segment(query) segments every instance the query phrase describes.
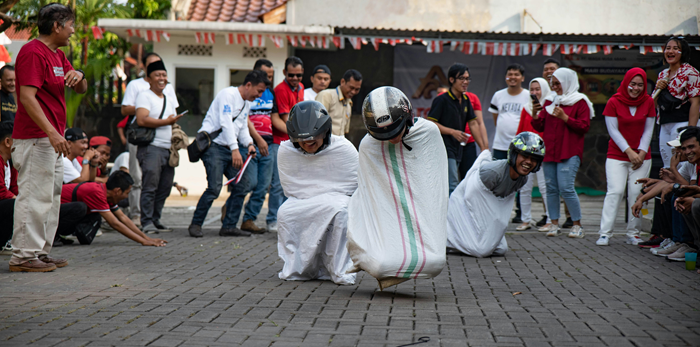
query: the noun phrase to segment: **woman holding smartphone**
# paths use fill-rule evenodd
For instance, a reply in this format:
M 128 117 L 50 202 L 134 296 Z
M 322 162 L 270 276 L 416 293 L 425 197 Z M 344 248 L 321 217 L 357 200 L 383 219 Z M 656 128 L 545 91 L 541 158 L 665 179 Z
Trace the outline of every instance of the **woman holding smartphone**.
M 641 178 L 648 178 L 651 166 L 651 155 L 649 149 L 653 131 L 656 114 L 653 100 L 646 92 L 647 77 L 645 71 L 640 68 L 632 68 L 626 74 L 616 93 L 609 100 L 603 112 L 610 137 L 606 162 L 607 193 L 604 202 L 601 221 L 600 236 L 596 243 L 600 246 L 607 246 L 612 233 L 616 215 L 626 187 L 629 207 L 627 213 L 628 218 L 626 243 L 636 245 L 643 240 L 639 237 L 641 226 L 641 219 L 634 217 L 631 208 L 634 204 L 642 186 L 637 180 Z
M 545 98 L 550 92 L 550 88 L 548 82 L 544 79 L 539 77 L 530 81 L 529 87 L 531 102 L 524 105 L 521 112 L 519 125 L 516 134 L 527 131 L 537 133 L 542 138 L 543 134 L 536 131 L 531 124 L 534 115 L 538 114 L 542 109 L 541 105 Z M 515 229 L 521 231 L 527 230 L 531 228 L 533 223 L 531 210 L 532 200 L 532 191 L 535 178 L 537 179 L 539 188 L 543 199 L 546 214 L 547 212 L 546 185 L 544 170 L 539 170 L 535 173 L 531 173 L 528 177 L 528 182 L 520 189 L 520 201 L 522 214 L 521 216 L 523 223 Z M 542 231 L 548 231 L 552 225 L 547 213 L 547 223 L 543 227 L 538 230 Z
M 552 221 L 552 225 L 546 236 L 556 236 L 560 235 L 559 219 L 560 215 L 559 204 L 560 195 L 564 200 L 569 209 L 574 224 L 568 236 L 574 238 L 584 238 L 584 232 L 581 226 L 581 212 L 580 203 L 575 188 L 575 178 L 582 159 L 584 143 L 584 137 L 590 127 L 590 121 L 594 114 L 593 106 L 587 96 L 579 92 L 579 86 L 577 72 L 567 68 L 559 68 L 552 75 L 551 88 L 555 93 L 546 96 L 542 111 L 533 116 L 532 125 L 534 129 L 543 134 L 546 150 L 543 166 L 546 180 L 548 213 Z

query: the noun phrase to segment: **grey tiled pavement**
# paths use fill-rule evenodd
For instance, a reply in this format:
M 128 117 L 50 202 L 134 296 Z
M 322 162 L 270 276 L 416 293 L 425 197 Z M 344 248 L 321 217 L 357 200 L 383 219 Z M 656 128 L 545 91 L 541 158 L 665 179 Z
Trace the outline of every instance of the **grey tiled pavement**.
M 613 239 L 609 247 L 595 247 L 602 198 L 584 198 L 584 225 L 589 234 L 585 239 L 549 238 L 537 232 L 513 233 L 508 236 L 511 249 L 507 256 L 481 259 L 449 254 L 447 265 L 440 276 L 432 280 L 409 281 L 381 293 L 375 280 L 363 272 L 354 286 L 339 286 L 323 281 L 285 282 L 276 278 L 282 262 L 277 258 L 276 233 L 237 239 L 217 236 L 217 207 L 210 212 L 211 227 L 200 240 L 187 237 L 185 228 L 193 211 L 186 208 L 169 208 L 165 221 L 180 227 L 174 232 L 161 235 L 170 242 L 166 248 L 141 247 L 115 233 L 106 233 L 89 246 L 65 246 L 54 249 L 53 256 L 69 258 L 70 266 L 47 274 L 9 273 L 6 265 L 0 265 L 0 346 L 208 346 L 396 346 L 414 342 L 426 335 L 431 341 L 416 346 L 700 346 L 700 274 L 684 270 L 683 263 L 669 263 L 635 247 L 625 245 L 620 236 Z

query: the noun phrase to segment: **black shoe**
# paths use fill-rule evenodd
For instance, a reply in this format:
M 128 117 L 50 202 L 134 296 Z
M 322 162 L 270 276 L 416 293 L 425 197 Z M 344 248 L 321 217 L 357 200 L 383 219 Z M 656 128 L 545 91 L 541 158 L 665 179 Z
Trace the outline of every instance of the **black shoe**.
M 251 232 L 241 230 L 237 228 L 222 228 L 221 230 L 220 228 L 219 236 L 242 236 L 247 237 L 251 236 Z
M 172 232 L 173 230 L 173 229 L 165 227 L 160 221 L 154 221 L 153 224 L 160 232 Z
M 189 233 L 190 236 L 193 237 L 198 238 L 203 237 L 201 226 L 191 224 L 188 229 Z
M 572 228 L 573 226 L 573 220 L 569 217 L 562 226 L 562 228 L 568 229 L 566 228 Z
M 545 225 L 546 225 L 547 221 L 547 217 L 546 215 L 542 215 L 543 218 L 539 221 L 536 224 L 537 227 L 541 227 Z
M 523 223 L 522 219 L 521 218 L 521 217 L 516 215 L 511 221 L 513 223 Z
M 658 235 L 652 235 L 652 236 L 649 240 L 636 244 L 641 248 L 652 248 L 661 244 L 661 243 L 666 239 Z

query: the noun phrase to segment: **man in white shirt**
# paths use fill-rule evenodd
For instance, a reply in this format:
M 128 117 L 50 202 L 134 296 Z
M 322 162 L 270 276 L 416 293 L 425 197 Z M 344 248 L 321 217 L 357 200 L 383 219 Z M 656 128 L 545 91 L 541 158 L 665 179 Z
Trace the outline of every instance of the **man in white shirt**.
M 145 233 L 156 233 L 160 231 L 173 231 L 160 224 L 160 218 L 164 203 L 170 193 L 174 177 L 174 168 L 169 165 L 172 130 L 172 126 L 183 116 L 176 114 L 175 104 L 164 92 L 167 85 L 167 73 L 163 61 L 157 61 L 148 65 L 146 80 L 151 86 L 149 90 L 140 92 L 136 100 L 136 122 L 140 127 L 155 128 L 155 137 L 151 143 L 139 145 L 137 151 L 137 159 L 142 172 L 142 190 L 140 199 L 141 215 L 140 221 Z
M 136 225 L 140 225 L 140 199 L 142 183 L 141 179 L 142 173 L 138 164 L 137 153 L 137 146 L 129 143 L 126 144 L 129 152 L 129 171 L 134 181 L 132 188 L 129 195 L 130 216 Z M 137 96 L 142 92 L 150 89 L 150 85 L 143 77 L 138 79 L 130 81 L 126 88 L 122 102 L 121 111 L 122 115 L 130 117 L 127 123 L 128 128 L 134 121 L 133 117 L 136 111 L 135 104 Z M 145 54 L 142 58 L 143 69 L 145 70 L 149 64 L 157 61 L 161 61 L 161 57 L 153 51 Z M 171 84 L 167 84 L 165 88 L 164 93 L 172 103 L 175 108 L 179 107 L 175 91 Z
M 329 68 L 325 65 L 317 65 L 314 69 L 310 78 L 313 87 L 304 89 L 304 101 L 315 100 L 316 96 L 322 91 L 328 88 L 331 80 L 331 72 Z
M 496 132 L 493 143 L 493 155 L 494 159 L 507 159 L 507 155 L 511 140 L 515 137 L 520 119 L 520 115 L 523 106 L 529 102 L 530 98 L 528 90 L 521 87 L 524 80 L 524 67 L 518 64 L 514 64 L 507 67 L 506 82 L 508 87 L 498 91 L 493 96 L 489 110 L 493 115 L 496 128 Z
M 88 149 L 88 140 L 86 135 L 81 128 L 73 128 L 67 129 L 64 136 L 69 144 L 70 151 L 69 155 L 63 157 L 64 173 L 64 184 L 85 182 L 90 181 L 95 181 L 96 174 L 96 170 L 99 160 L 99 153 L 92 149 Z
M 260 70 L 253 70 L 245 77 L 243 85 L 236 87 L 228 87 L 219 92 L 213 101 L 203 121 L 199 132 L 208 132 L 213 139 L 211 145 L 201 156 L 207 175 L 208 187 L 199 199 L 191 224 L 188 229 L 190 236 L 195 237 L 203 237 L 201 227 L 213 201 L 219 196 L 222 188 L 222 175 L 230 179 L 234 178 L 243 165 L 243 156 L 255 156 L 256 152 L 253 140 L 249 132 L 248 119 L 251 103 L 260 97 L 270 83 L 266 73 Z M 250 232 L 238 229 L 234 220 L 232 211 L 237 203 L 240 215 L 240 206 L 244 201 L 236 202 L 232 193 L 227 200 L 226 207 L 226 212 L 219 236 L 251 236 Z M 247 184 L 247 180 L 243 179 L 237 184 Z

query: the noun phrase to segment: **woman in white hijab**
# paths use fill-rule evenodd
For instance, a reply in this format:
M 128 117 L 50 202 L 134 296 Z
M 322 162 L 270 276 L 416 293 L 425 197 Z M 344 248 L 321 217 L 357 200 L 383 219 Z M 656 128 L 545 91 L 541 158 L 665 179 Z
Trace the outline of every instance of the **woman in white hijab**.
M 542 134 L 547 149 L 543 164 L 546 183 L 548 213 L 552 224 L 546 236 L 556 236 L 560 235 L 559 220 L 560 214 L 559 207 L 560 195 L 564 200 L 569 209 L 574 224 L 568 236 L 574 238 L 584 238 L 584 232 L 581 226 L 581 212 L 580 203 L 575 190 L 575 178 L 582 159 L 584 144 L 584 137 L 590 126 L 590 121 L 594 114 L 593 105 L 587 97 L 578 91 L 579 87 L 578 77 L 575 71 L 567 68 L 559 68 L 553 74 L 551 84 L 553 92 L 545 98 L 544 109 L 533 117 L 531 124 L 535 130 Z
M 548 231 L 551 227 L 551 221 L 548 216 L 547 211 L 546 186 L 544 171 L 539 169 L 536 173 L 533 173 L 528 176 L 528 182 L 521 188 L 519 196 L 522 214 L 522 224 L 515 229 L 521 231 L 529 229 L 536 224 L 532 219 L 531 207 L 532 205 L 532 193 L 535 177 L 537 180 L 539 189 L 542 196 L 546 215 L 542 216 L 546 219 L 546 224 L 539 229 L 539 231 Z M 543 135 L 535 130 L 531 125 L 532 117 L 541 111 L 546 97 L 551 91 L 548 83 L 545 79 L 537 77 L 530 81 L 529 88 L 531 98 L 530 102 L 524 105 L 521 112 L 519 125 L 516 134 L 528 131 L 536 133 L 542 137 Z

